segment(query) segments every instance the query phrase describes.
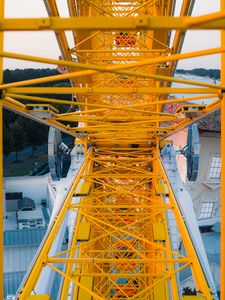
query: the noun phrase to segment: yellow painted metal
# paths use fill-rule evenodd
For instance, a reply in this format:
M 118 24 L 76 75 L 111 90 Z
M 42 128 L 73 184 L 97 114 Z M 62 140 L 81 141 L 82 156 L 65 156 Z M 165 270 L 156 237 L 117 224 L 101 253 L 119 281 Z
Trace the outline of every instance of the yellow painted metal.
M 183 105 L 182 105 L 176 109 L 175 113 L 178 114 L 182 115 L 187 118 L 191 118 L 204 114 L 203 110 L 206 108 L 206 105 L 200 104 L 185 104 Z
M 19 299 L 25 299 L 31 294 L 33 287 L 36 283 L 40 275 L 41 270 L 44 268 L 43 261 L 47 260 L 46 259 L 46 255 L 50 250 L 52 244 L 58 232 L 67 212 L 69 208 L 69 204 L 71 203 L 74 191 L 81 177 L 85 171 L 89 162 L 88 162 L 91 152 L 89 152 L 73 184 L 68 194 L 67 199 L 62 205 L 56 221 L 52 227 L 44 246 L 41 251 L 41 252 L 34 263 L 33 268 L 33 270 L 22 290 L 21 296 L 19 296 Z
M 203 296 L 184 296 L 183 295 L 182 300 L 206 300 L 207 298 Z
M 182 30 L 176 30 L 173 41 L 172 48 L 174 51 L 176 53 L 181 51 L 185 36 L 186 32 Z M 191 15 L 192 9 L 192 5 L 193 1 L 191 0 L 183 0 L 182 3 L 179 16 L 180 15 L 182 17 L 189 15 Z M 172 61 L 169 67 L 172 73 L 173 74 L 177 65 L 178 61 Z
M 152 299 L 156 300 L 160 299 L 161 300 L 167 300 L 169 298 L 168 287 L 168 286 L 164 283 L 162 284 L 157 288 L 154 290 L 154 298 Z
M 91 228 L 90 223 L 86 222 L 83 222 L 76 225 L 79 227 L 77 239 L 79 241 L 85 241 L 89 240 L 90 234 L 90 230 Z
M 85 71 L 80 71 L 58 75 L 50 76 L 42 78 L 28 80 L 0 85 L 0 89 L 3 89 L 11 87 L 18 86 L 30 85 L 40 83 L 66 79 L 70 78 L 81 77 L 88 75 L 92 75 L 99 72 L 108 72 L 108 71 L 121 74 L 133 75 L 128 71 L 118 71 L 133 67 L 149 65 L 155 64 L 159 63 L 158 67 L 161 67 L 160 63 L 161 64 L 189 58 L 221 53 L 225 52 L 225 48 L 214 48 L 210 49 L 179 54 L 175 54 L 168 56 L 161 56 L 145 59 L 141 61 L 137 61 L 127 64 L 127 60 L 124 64 L 115 65 L 111 65 L 104 67 L 97 65 L 95 65 L 70 62 L 71 61 L 60 61 L 59 65 L 71 67 L 85 69 L 89 69 Z M 0 56 L 4 56 L 13 58 L 26 60 L 31 61 L 42 62 L 52 64 L 56 64 L 56 60 L 37 57 L 25 55 L 8 53 L 2 52 Z M 145 72 L 143 76 L 139 72 L 134 76 L 149 77 Z M 175 81 L 177 80 L 173 79 Z
M 165 138 L 167 138 L 173 134 L 177 133 L 178 132 L 182 129 L 185 128 L 191 124 L 195 123 L 196 122 L 202 118 L 204 116 L 205 116 L 218 109 L 220 109 L 221 105 L 221 101 L 220 99 L 214 101 L 205 107 L 207 108 L 204 109 L 204 113 L 196 116 L 191 119 L 187 118 L 183 119 L 183 121 L 182 121 L 176 125 L 174 125 L 170 133 L 166 135 L 165 134 Z
M 67 126 L 62 123 L 56 121 L 54 117 L 54 120 L 50 118 L 44 119 L 34 115 L 28 112 L 25 105 L 18 101 L 9 97 L 5 97 L 2 101 L 2 103 L 3 107 L 7 109 L 12 110 L 17 113 L 24 116 L 34 120 L 43 124 L 57 128 L 61 130 L 61 131 L 71 135 L 75 137 L 76 136 L 80 139 L 82 140 L 82 137 L 78 134 L 74 133 L 74 131 L 68 124 Z
M 92 182 L 80 182 L 77 186 L 74 193 L 74 196 L 88 196 L 89 193 L 92 185 Z
M 76 63 L 64 61 L 60 61 L 60 65 L 64 66 L 68 66 L 69 68 L 74 67 L 84 69 L 90 69 L 105 72 L 109 69 L 113 73 L 130 76 L 134 76 L 139 77 L 148 78 L 161 81 L 175 82 L 180 83 L 192 85 L 218 88 L 222 89 L 225 87 L 223 86 L 209 83 L 177 78 L 173 77 L 147 73 L 121 70 L 117 70 L 118 68 L 103 67 L 89 64 L 87 65 L 80 63 Z M 81 73 L 78 72 L 70 74 L 62 75 L 49 76 L 43 79 L 39 79 L 27 80 L 23 82 L 3 85 L 4 88 L 15 86 L 20 86 L 21 84 L 25 85 L 50 81 L 59 80 L 71 77 L 71 78 L 79 76 L 79 77 L 83 76 L 87 73 Z M 52 63 L 56 64 L 58 61 L 51 59 L 47 59 L 35 57 L 31 57 L 23 55 L 11 54 L 4 53 L 4 56 L 9 57 L 22 58 L 28 60 L 34 60 L 48 63 Z M 122 67 L 125 68 L 125 66 Z M 94 72 L 96 71 L 91 71 Z
M 224 199 L 225 191 L 225 95 L 224 91 L 222 95 L 221 112 L 221 153 L 222 159 L 221 180 L 221 198 L 220 196 L 221 202 L 221 236 L 220 234 L 221 242 L 220 250 L 221 255 L 220 262 L 220 295 L 221 299 L 225 299 L 225 228 L 224 230 L 225 222 L 225 205 L 223 199 Z M 225 82 L 225 55 L 221 53 L 221 83 Z M 225 44 L 225 30 L 221 30 L 221 45 Z M 220 3 L 221 12 L 224 12 L 225 8 L 225 4 L 223 0 L 221 0 Z
M 160 196 L 161 195 L 166 195 L 168 194 L 168 190 L 167 186 L 163 183 L 160 182 L 155 184 L 155 188 L 156 194 Z M 168 142 L 165 143 L 168 144 Z
M 183 242 L 188 256 L 190 255 L 192 257 L 194 266 L 194 268 L 192 264 L 192 271 L 196 281 L 200 289 L 206 291 L 202 294 L 208 299 L 211 299 L 212 297 L 211 293 L 206 280 L 203 269 L 198 258 L 191 240 L 190 239 L 186 226 L 182 219 L 182 215 L 179 207 L 177 203 L 171 187 L 168 184 L 169 192 L 169 197 L 171 202 L 174 207 L 174 213 L 178 227 L 180 230 Z M 161 164 L 161 162 L 159 162 L 159 164 L 161 168 L 162 175 L 164 179 L 165 182 L 169 183 L 169 178 L 167 178 L 166 174 Z
M 26 300 L 51 300 L 50 296 L 46 294 L 47 295 L 42 294 L 44 295 L 31 295 L 26 298 Z
M 91 290 L 92 290 L 93 286 L 93 277 L 83 276 L 85 277 L 81 277 L 80 283 L 87 288 Z M 91 298 L 92 298 L 90 294 L 89 294 L 80 287 L 78 292 L 78 296 L 77 300 L 91 300 Z
M 71 274 L 73 269 L 73 265 L 67 263 L 66 266 L 65 274 L 65 278 L 63 280 L 63 285 L 62 289 L 59 294 L 61 299 L 66 299 L 67 296 L 68 298 L 69 288 L 71 284 L 70 275 Z M 71 248 L 68 254 L 68 258 L 70 259 L 74 257 L 76 252 L 75 246 L 76 246 L 79 229 L 79 226 L 76 226 L 74 230 L 73 237 L 71 243 Z M 80 224 L 82 216 L 81 215 L 80 211 L 79 211 L 77 216 L 77 220 L 76 225 Z M 78 290 L 78 287 L 76 287 L 76 290 Z
M 76 300 L 91 299 L 120 299 L 155 300 L 180 299 L 177 274 L 182 270 L 190 266 L 193 276 L 193 285 L 203 294 L 192 299 L 214 299 L 185 224 L 182 215 L 159 158 L 159 151 L 165 143 L 164 139 L 215 110 L 225 103 L 223 94 L 225 83 L 222 78 L 221 85 L 173 78 L 174 68 L 179 60 L 221 53 L 224 61 L 225 42 L 222 38 L 221 47 L 184 53 L 180 53 L 183 33 L 188 30 L 204 29 L 225 29 L 225 22 L 223 18 L 224 6 L 219 13 L 195 18 L 186 16 L 190 10 L 192 1 L 184 0 L 182 6 L 180 17 L 173 17 L 174 1 L 152 1 L 146 0 L 139 2 L 135 0 L 121 1 L 90 0 L 67 1 L 70 18 L 62 18 L 56 1 L 44 0 L 49 18 L 27 19 L 2 19 L 0 29 L 0 43 L 2 31 L 19 30 L 52 30 L 56 35 L 62 56 L 60 60 L 6 52 L 0 49 L 0 57 L 4 57 L 57 65 L 63 68 L 63 74 L 0 85 L 3 97 L 1 104 L 6 108 L 45 124 L 50 125 L 79 138 L 79 142 L 84 145 L 85 161 L 66 198 L 56 218 L 24 284 L 18 294 L 18 299 L 28 299 L 35 287 L 44 269 L 49 268 L 62 277 L 62 286 L 59 290 L 59 298 Z M 67 249 L 53 255 L 51 249 L 66 216 L 70 211 L 77 215 L 71 242 Z M 174 215 L 178 229 L 186 254 L 182 255 L 170 242 L 167 216 L 169 211 Z M 177 105 L 189 106 L 192 100 L 217 99 L 206 106 L 199 105 L 202 114 L 192 111 L 181 116 L 176 109 Z M 45 112 L 29 108 L 48 107 L 54 113 L 44 119 L 32 113 Z M 48 98 L 42 94 L 73 94 L 72 99 L 64 100 Z M 54 81 L 70 79 L 71 87 L 54 87 Z M 69 49 L 65 30 L 72 30 L 74 45 Z M 194 85 L 196 87 L 169 88 L 171 82 Z M 72 109 L 67 113 L 61 113 L 61 109 L 55 110 L 59 104 L 66 104 Z M 34 87 L 32 85 L 49 82 L 49 87 Z M 171 30 L 176 30 L 175 36 L 170 44 Z M 182 94 L 195 94 L 183 99 Z M 73 122 L 79 122 L 78 127 L 74 127 Z M 76 61 L 72 60 L 76 54 Z
M 177 108 L 175 112 L 178 113 L 186 111 L 190 111 L 193 112 L 202 110 L 206 108 L 206 105 L 200 104 L 184 104 L 186 105 L 181 105 L 181 106 Z
M 53 110 L 52 111 L 56 113 L 60 112 L 56 109 L 56 108 L 51 105 L 47 104 L 42 104 L 40 107 L 40 104 L 26 104 L 27 111 L 28 110 L 37 111 L 41 111 L 37 109 L 40 108 L 42 108 L 44 112 L 45 109 Z
M 63 88 L 54 87 L 44 88 L 40 87 L 40 88 L 36 87 L 32 88 L 26 87 L 13 87 L 7 89 L 9 93 L 30 94 L 80 94 L 90 96 L 94 94 L 99 95 L 106 95 L 139 94 L 143 94 L 160 95 L 172 93 L 173 94 L 214 94 L 219 94 L 221 89 L 220 87 L 216 88 L 164 88 L 160 87 L 158 88 L 148 87 L 140 88 L 142 87 L 137 88 L 127 87 L 128 88 L 120 87 L 119 88 L 113 87 L 92 87 L 94 88 L 88 87 L 61 87 Z
M 224 19 L 225 15 L 225 11 L 223 8 L 220 12 L 214 13 L 209 14 L 197 17 L 195 17 L 191 19 L 184 21 L 189 25 L 193 25 L 191 26 L 195 25 L 210 22 L 208 21 L 212 21 L 217 20 Z
M 59 47 L 61 51 L 62 58 L 72 62 L 72 58 L 71 55 L 69 51 L 69 44 L 67 40 L 66 33 L 63 31 L 59 30 L 55 30 L 55 34 Z M 56 1 L 54 0 L 44 0 L 44 3 L 45 5 L 49 16 L 58 17 L 59 17 L 59 13 Z
M 165 241 L 166 239 L 165 231 L 163 223 L 153 223 L 152 226 L 153 231 L 153 235 L 154 241 Z
M 225 23 L 224 19 L 220 20 L 218 18 L 222 18 L 222 14 L 216 15 L 210 14 L 204 19 L 209 19 L 205 22 L 198 22 L 192 19 L 194 17 L 174 17 L 160 16 L 150 17 L 146 16 L 132 17 L 107 17 L 97 16 L 93 19 L 89 17 L 85 17 L 79 18 L 80 17 L 62 18 L 58 17 L 42 18 L 30 18 L 21 20 L 14 18 L 6 19 L 2 20 L 0 30 L 5 31 L 46 31 L 51 30 L 55 31 L 62 30 L 98 31 L 127 30 L 166 30 L 178 29 L 179 30 L 189 30 L 187 29 L 196 30 L 203 29 L 205 30 L 210 29 L 217 30 L 225 28 Z M 197 23 L 192 26 L 188 24 L 196 22 Z
M 4 267 L 3 258 L 3 250 L 4 244 L 3 235 L 4 223 L 3 225 L 4 219 L 4 207 L 3 198 L 4 200 L 3 193 L 3 110 L 2 103 L 0 103 L 0 192 L 1 190 L 0 205 L 0 297 L 2 297 L 4 296 L 3 277 L 3 265 Z M 1 37 L 0 39 L 1 41 Z M 1 69 L 1 65 L 0 67 Z

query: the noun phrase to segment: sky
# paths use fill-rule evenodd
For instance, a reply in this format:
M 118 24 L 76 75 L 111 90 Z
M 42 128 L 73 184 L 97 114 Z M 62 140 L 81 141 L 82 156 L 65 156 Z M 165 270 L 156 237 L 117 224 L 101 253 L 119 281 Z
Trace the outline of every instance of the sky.
M 55 37 L 54 33 L 50 32 L 7 32 L 5 35 L 5 42 L 4 49 L 5 51 L 37 56 L 46 57 L 57 59 L 60 53 Z M 5 18 L 47 17 L 46 9 L 42 0 L 5 0 Z M 186 52 L 217 47 L 220 45 L 220 35 L 218 31 L 193 31 L 192 33 L 187 32 L 182 52 Z M 181 61 L 180 61 L 177 68 L 190 69 L 199 67 L 206 68 L 220 68 L 220 58 L 218 54 L 209 56 Z M 195 4 L 193 14 L 196 16 L 218 11 L 220 0 L 195 0 Z M 36 67 L 36 68 L 55 67 L 50 65 L 33 63 L 9 59 L 4 59 L 4 68 L 8 69 Z M 66 4 L 67 0 L 56 0 L 56 1 L 60 8 L 60 12 L 62 12 L 62 17 L 67 17 L 68 13 L 66 9 Z M 177 0 L 177 5 L 175 14 L 178 15 L 182 0 Z M 72 48 L 73 45 L 71 32 L 67 32 L 69 43 Z

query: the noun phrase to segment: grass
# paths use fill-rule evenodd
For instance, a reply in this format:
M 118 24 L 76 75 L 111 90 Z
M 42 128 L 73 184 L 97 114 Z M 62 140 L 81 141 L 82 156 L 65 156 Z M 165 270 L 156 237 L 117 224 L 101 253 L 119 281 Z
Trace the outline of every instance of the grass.
M 8 163 L 4 162 L 4 166 L 3 175 L 5 177 L 22 176 L 29 175 L 30 171 L 32 171 L 35 167 L 35 163 L 37 162 L 39 167 L 42 163 L 46 163 L 48 161 L 48 157 L 47 153 L 41 153 L 43 154 L 38 154 L 34 156 L 36 157 L 29 157 L 18 162 L 12 162 Z

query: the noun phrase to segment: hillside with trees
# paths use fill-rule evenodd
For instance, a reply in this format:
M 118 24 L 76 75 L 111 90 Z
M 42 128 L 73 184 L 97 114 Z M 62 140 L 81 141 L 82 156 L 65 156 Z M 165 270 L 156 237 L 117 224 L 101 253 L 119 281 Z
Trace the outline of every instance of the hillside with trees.
M 48 126 L 38 123 L 29 119 L 7 110 L 4 110 L 3 119 L 3 135 L 4 155 L 9 155 L 12 151 L 16 151 L 16 161 L 18 157 L 17 153 L 27 147 L 31 147 L 32 151 L 31 156 L 34 156 L 35 149 L 36 147 L 47 143 L 48 135 Z M 4 83 L 8 83 L 50 76 L 59 74 L 56 69 L 22 69 L 8 70 L 8 69 L 4 71 Z M 63 81 L 59 81 L 48 83 L 43 83 L 34 86 L 48 86 L 52 85 L 57 86 L 70 86 L 69 80 L 65 80 Z M 70 100 L 72 95 L 41 95 L 44 97 Z M 60 108 L 60 112 L 65 112 L 68 110 L 68 106 L 64 105 L 58 105 L 55 107 Z
M 3 125 L 3 133 L 4 153 L 7 157 L 13 150 L 17 153 L 27 147 L 32 147 L 32 151 L 31 155 L 34 156 L 35 147 L 47 143 L 48 131 L 48 127 L 23 117 L 10 111 L 4 110 Z M 8 69 L 4 71 L 4 83 L 8 83 L 50 76 L 59 74 L 57 69 L 22 69 L 8 70 Z M 215 79 L 220 79 L 220 70 L 216 69 L 208 69 L 196 68 L 198 69 L 188 70 L 180 69 L 176 70 L 176 74 L 192 74 L 205 77 L 209 77 Z M 48 83 L 43 83 L 34 86 L 70 86 L 69 80 L 65 80 Z M 72 95 L 41 95 L 44 97 L 62 99 L 70 100 Z M 65 112 L 68 110 L 68 106 L 64 105 L 57 106 L 58 109 L 59 107 L 61 112 Z
M 203 77 L 207 77 L 218 80 L 220 79 L 220 70 L 218 69 L 211 69 L 195 68 L 196 69 L 189 70 L 181 69 L 177 69 L 176 72 L 178 74 L 190 74 L 199 76 Z

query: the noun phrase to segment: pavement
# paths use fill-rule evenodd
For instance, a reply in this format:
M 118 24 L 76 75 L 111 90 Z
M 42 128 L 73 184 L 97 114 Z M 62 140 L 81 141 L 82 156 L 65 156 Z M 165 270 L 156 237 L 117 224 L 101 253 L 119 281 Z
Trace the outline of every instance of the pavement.
M 20 152 L 18 152 L 18 159 L 20 160 L 24 160 L 32 155 L 32 147 L 28 147 L 26 148 Z M 12 152 L 7 156 L 4 155 L 3 160 L 4 158 L 4 163 L 10 163 L 14 161 L 15 161 L 16 157 L 16 151 Z M 34 154 L 35 155 L 41 154 L 48 151 L 48 146 L 49 145 L 45 144 L 37 147 L 36 148 Z

